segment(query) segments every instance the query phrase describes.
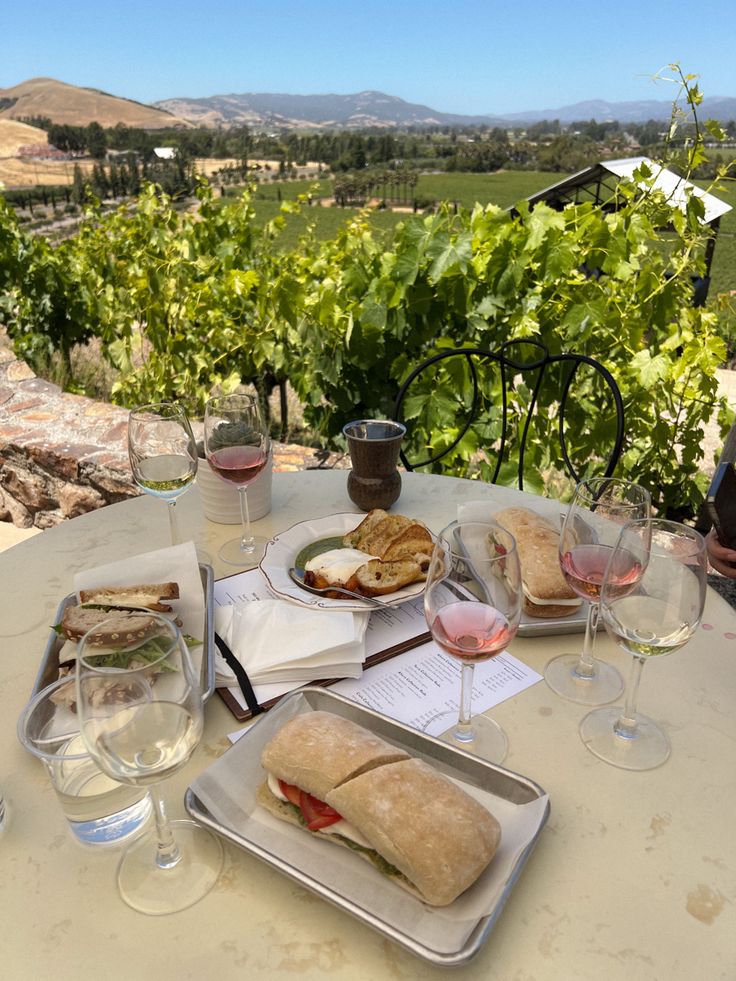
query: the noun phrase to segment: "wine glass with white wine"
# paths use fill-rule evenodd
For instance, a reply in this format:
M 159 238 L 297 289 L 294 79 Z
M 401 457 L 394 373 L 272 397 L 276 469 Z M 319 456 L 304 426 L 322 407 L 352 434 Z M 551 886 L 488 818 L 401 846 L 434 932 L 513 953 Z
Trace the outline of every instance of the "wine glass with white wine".
M 601 617 L 610 638 L 633 658 L 624 706 L 599 708 L 589 713 L 581 722 L 580 733 L 587 748 L 605 762 L 629 770 L 645 770 L 655 768 L 666 761 L 670 753 L 669 739 L 661 725 L 637 711 L 638 692 L 643 668 L 647 662 L 675 652 L 687 644 L 701 623 L 707 587 L 707 553 L 704 539 L 694 528 L 663 519 L 633 521 L 623 528 L 604 577 L 600 601 Z M 634 585 L 623 593 L 617 586 L 617 567 L 630 565 L 633 556 L 641 571 Z
M 154 916 L 188 908 L 205 895 L 216 882 L 223 863 L 223 847 L 218 839 L 198 823 L 187 820 L 169 822 L 158 785 L 184 767 L 202 737 L 204 712 L 201 687 L 185 642 L 175 624 L 162 616 L 143 610 L 126 618 L 126 629 L 121 631 L 119 620 L 106 620 L 92 628 L 80 641 L 76 677 L 76 704 L 81 734 L 88 751 L 101 770 L 114 781 L 150 789 L 156 826 L 133 842 L 124 853 L 118 867 L 118 887 L 123 900 L 134 909 Z
M 148 404 L 135 408 L 130 412 L 128 426 L 128 449 L 132 472 L 136 484 L 147 493 L 160 498 L 168 503 L 168 510 L 172 546 L 180 543 L 176 514 L 177 499 L 193 484 L 197 471 L 198 456 L 196 444 L 188 417 L 183 407 L 174 401 Z

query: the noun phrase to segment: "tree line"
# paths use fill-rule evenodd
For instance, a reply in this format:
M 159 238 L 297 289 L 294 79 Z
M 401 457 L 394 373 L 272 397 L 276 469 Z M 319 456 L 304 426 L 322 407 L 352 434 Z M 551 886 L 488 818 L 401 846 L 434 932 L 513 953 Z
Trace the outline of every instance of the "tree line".
M 62 125 L 45 118 L 36 117 L 25 121 L 45 129 L 51 144 L 64 151 L 103 160 L 110 152 L 131 152 L 146 163 L 154 160 L 157 146 L 174 146 L 183 158 L 237 159 L 245 167 L 249 158 L 277 159 L 286 168 L 314 161 L 339 174 L 378 167 L 434 168 L 451 171 L 491 172 L 502 168 L 571 171 L 600 158 L 602 150 L 621 155 L 641 152 L 656 156 L 666 136 L 666 124 L 653 120 L 642 123 L 599 122 L 593 119 L 564 124 L 557 119 L 540 121 L 525 127 L 462 126 L 409 127 L 405 130 L 388 132 L 383 129 L 337 130 L 303 133 L 293 130 L 264 133 L 243 125 L 222 129 L 169 129 L 150 131 L 120 124 L 104 129 L 97 121 L 85 126 Z M 736 140 L 736 120 L 723 125 L 725 137 Z M 687 127 L 683 127 L 679 139 L 691 139 Z M 711 155 L 711 170 L 720 162 Z

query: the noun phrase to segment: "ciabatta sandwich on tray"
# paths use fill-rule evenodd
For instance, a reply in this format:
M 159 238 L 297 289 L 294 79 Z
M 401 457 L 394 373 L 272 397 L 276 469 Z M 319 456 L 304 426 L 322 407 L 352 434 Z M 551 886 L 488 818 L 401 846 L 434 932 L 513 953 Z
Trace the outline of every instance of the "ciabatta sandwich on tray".
M 495 520 L 504 528 L 513 535 L 517 543 L 524 595 L 524 612 L 535 618 L 559 618 L 568 616 L 580 609 L 582 601 L 569 586 L 562 575 L 559 560 L 559 533 L 551 521 L 530 509 L 518 507 L 511 507 L 495 513 Z
M 497 852 L 501 836 L 500 825 L 491 813 L 467 793 L 426 764 L 348 720 L 328 712 L 316 711 L 300 714 L 285 724 L 266 746 L 260 759 L 268 777 L 258 790 L 257 801 L 272 814 L 311 833 L 348 848 L 372 864 L 382 874 L 431 906 L 447 906 L 476 881 Z

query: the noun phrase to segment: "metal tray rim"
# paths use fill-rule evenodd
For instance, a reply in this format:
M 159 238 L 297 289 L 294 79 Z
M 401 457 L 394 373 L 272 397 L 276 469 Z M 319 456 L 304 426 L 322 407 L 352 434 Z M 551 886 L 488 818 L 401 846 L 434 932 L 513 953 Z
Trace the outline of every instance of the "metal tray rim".
M 521 872 L 536 844 L 550 813 L 549 798 L 535 833 L 520 854 L 497 901 L 485 916 L 481 917 L 460 948 L 452 952 L 436 951 L 333 891 L 330 886 L 295 868 L 276 854 L 246 839 L 235 830 L 221 825 L 204 806 L 192 788 L 188 787 L 183 801 L 190 815 L 233 843 L 343 911 L 348 913 L 412 953 L 437 966 L 452 967 L 464 965 L 477 955 L 486 942 Z M 324 688 L 308 686 L 285 695 L 269 716 L 290 700 L 301 696 L 325 709 L 331 703 L 341 703 L 344 709 L 362 722 L 368 717 L 380 720 L 382 728 L 406 733 L 431 749 L 440 750 L 442 756 L 479 769 L 498 773 L 525 789 L 535 798 L 547 796 L 542 787 L 531 779 L 467 753 Z M 246 738 L 258 726 L 257 721 L 242 738 Z

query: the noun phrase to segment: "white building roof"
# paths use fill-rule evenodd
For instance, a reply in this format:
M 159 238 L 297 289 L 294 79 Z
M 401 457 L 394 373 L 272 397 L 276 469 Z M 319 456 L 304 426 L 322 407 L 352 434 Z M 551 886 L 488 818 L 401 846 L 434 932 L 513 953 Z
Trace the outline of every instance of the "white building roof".
M 653 187 L 661 191 L 678 207 L 684 210 L 689 192 L 702 199 L 705 211 L 703 222 L 709 225 L 731 210 L 732 206 L 646 157 L 640 156 L 616 160 L 606 160 L 587 168 L 528 198 L 530 203 L 551 198 L 564 198 L 567 192 L 574 192 L 593 182 L 606 171 L 618 178 L 632 179 L 636 169 L 646 163 L 654 174 Z M 647 186 L 641 181 L 641 187 Z

